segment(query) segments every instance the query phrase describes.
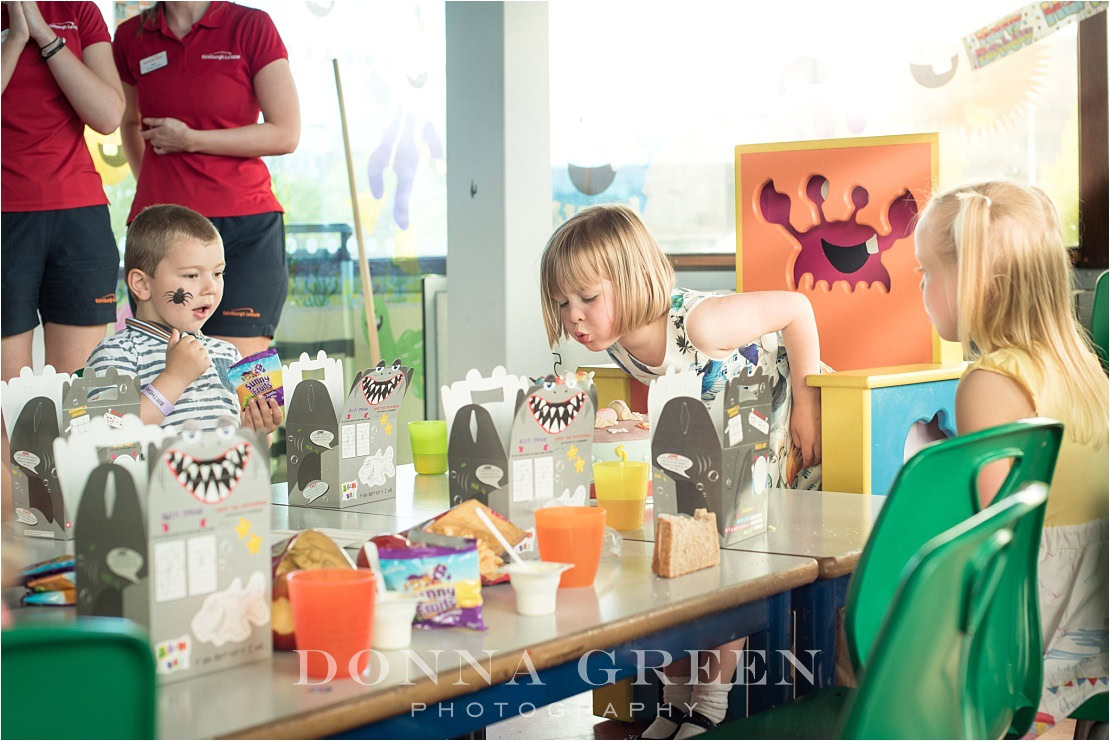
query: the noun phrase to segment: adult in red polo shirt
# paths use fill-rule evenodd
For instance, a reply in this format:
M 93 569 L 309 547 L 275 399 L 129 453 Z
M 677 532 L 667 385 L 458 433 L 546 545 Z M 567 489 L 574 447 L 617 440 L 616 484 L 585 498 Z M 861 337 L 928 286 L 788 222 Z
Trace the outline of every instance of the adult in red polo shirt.
M 89 353 L 105 335 L 105 324 L 115 321 L 119 253 L 112 232 L 103 185 L 84 140 L 85 124 L 106 135 L 117 129 L 125 104 L 112 57 L 109 32 L 99 10 L 93 2 L 5 2 L 0 19 L 2 30 L 2 105 L 0 109 L 0 211 L 0 280 L 3 286 L 0 301 L 0 363 L 5 381 L 32 363 L 32 332 L 42 319 L 47 363 L 66 373 L 83 367 Z
M 206 334 L 231 341 L 245 357 L 266 348 L 275 332 L 288 289 L 282 208 L 271 191 L 270 174 L 260 156 L 291 153 L 298 143 L 300 130 L 299 104 L 284 45 L 270 17 L 263 11 L 225 2 L 159 2 L 154 8 L 118 26 L 113 45 L 116 63 L 122 82 L 127 107 L 120 128 L 124 151 L 138 183 L 129 221 L 148 205 L 176 202 L 209 217 L 222 235 L 227 263 L 223 301 L 205 327 Z

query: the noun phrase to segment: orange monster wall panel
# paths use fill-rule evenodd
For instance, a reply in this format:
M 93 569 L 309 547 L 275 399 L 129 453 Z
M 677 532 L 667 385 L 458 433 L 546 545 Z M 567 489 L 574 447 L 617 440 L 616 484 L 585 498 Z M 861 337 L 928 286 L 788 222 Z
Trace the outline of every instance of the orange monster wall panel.
M 933 332 L 921 300 L 913 235 L 916 214 L 924 207 L 936 181 L 937 134 L 915 135 L 738 146 L 736 150 L 737 234 L 737 291 L 782 290 L 801 291 L 811 300 L 817 320 L 823 360 L 836 370 L 934 362 Z

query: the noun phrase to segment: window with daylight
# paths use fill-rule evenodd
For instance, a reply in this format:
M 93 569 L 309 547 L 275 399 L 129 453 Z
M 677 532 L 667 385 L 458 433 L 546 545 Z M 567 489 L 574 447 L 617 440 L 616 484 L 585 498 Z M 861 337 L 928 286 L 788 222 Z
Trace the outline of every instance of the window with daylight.
M 735 252 L 734 146 L 744 144 L 939 131 L 941 187 L 1001 176 L 1038 184 L 1049 192 L 1061 211 L 1067 242 L 1078 240 L 1078 128 L 1076 26 L 1071 25 L 1003 59 L 973 71 L 960 38 L 1016 9 L 1014 0 L 989 0 L 971 5 L 950 0 L 914 5 L 863 0 L 850 6 L 806 0 L 775 8 L 745 3 L 702 3 L 681 8 L 619 0 L 600 4 L 582 0 L 564 0 L 550 5 L 553 224 L 559 224 L 582 207 L 603 202 L 622 202 L 636 207 L 668 253 Z

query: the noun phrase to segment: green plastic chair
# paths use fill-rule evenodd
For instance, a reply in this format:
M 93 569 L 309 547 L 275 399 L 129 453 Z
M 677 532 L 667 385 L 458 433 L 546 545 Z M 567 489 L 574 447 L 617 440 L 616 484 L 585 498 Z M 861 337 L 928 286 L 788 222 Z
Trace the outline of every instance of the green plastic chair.
M 1010 563 L 1023 563 L 1039 549 L 1031 524 L 1042 520 L 1048 490 L 1044 484 L 1034 483 L 927 542 L 908 563 L 882 623 L 857 690 L 837 687 L 815 690 L 799 700 L 716 729 L 702 738 L 826 738 L 832 735 L 843 738 L 988 738 L 989 708 L 984 708 L 979 690 L 990 654 L 1011 650 L 1012 640 L 989 639 L 982 630 L 996 611 L 1008 609 L 1011 599 L 1005 592 L 1002 575 Z M 853 612 L 846 613 L 846 622 L 852 622 Z
M 1091 331 L 1096 351 L 1104 367 L 1108 368 L 1108 334 L 1110 334 L 1110 299 L 1108 299 L 1108 283 L 1110 283 L 1110 272 L 1105 271 L 1097 278 L 1094 294 L 1094 298 L 1091 321 Z
M 99 738 L 151 739 L 156 737 L 155 665 L 146 634 L 134 623 L 125 619 L 88 617 L 69 622 L 24 624 L 0 632 L 0 658 L 5 679 L 0 690 L 4 710 L 0 733 L 3 738 L 55 739 L 64 738 Z
M 851 659 L 857 671 L 866 666 L 889 603 L 901 581 L 904 568 L 920 547 L 933 537 L 961 523 L 979 511 L 978 474 L 985 465 L 1003 458 L 1015 459 L 1010 472 L 994 499 L 995 504 L 1029 482 L 1050 483 L 1063 433 L 1063 425 L 1055 420 L 1031 419 L 995 427 L 937 443 L 918 452 L 899 472 L 863 551 L 847 595 L 846 609 L 854 614 L 854 620 L 845 626 Z M 986 630 L 1008 639 L 1012 648 L 987 658 L 995 674 L 982 692 L 995 695 L 990 704 L 998 714 L 988 725 L 988 737 L 999 737 L 1009 728 L 1011 734 L 1022 736 L 1033 722 L 1042 690 L 1043 656 L 1037 577 L 1037 547 L 1026 555 L 1026 563 L 1013 563 L 1002 576 L 1006 583 L 1005 595 L 1014 600 L 1011 611 L 997 611 Z M 1039 545 L 1043 520 L 1029 521 L 1030 533 L 1021 533 Z

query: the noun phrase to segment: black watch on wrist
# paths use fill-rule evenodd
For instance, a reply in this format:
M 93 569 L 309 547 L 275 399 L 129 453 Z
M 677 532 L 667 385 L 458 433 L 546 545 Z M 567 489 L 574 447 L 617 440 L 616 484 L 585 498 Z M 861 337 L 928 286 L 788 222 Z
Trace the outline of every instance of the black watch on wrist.
M 46 45 L 40 48 L 40 52 L 43 59 L 47 60 L 61 50 L 66 44 L 65 38 L 57 35 L 54 40 L 50 42 Z

